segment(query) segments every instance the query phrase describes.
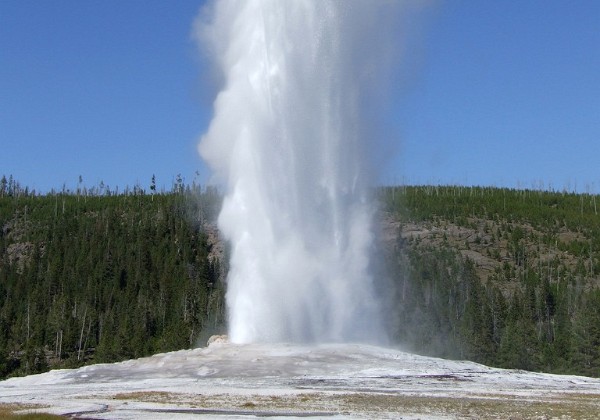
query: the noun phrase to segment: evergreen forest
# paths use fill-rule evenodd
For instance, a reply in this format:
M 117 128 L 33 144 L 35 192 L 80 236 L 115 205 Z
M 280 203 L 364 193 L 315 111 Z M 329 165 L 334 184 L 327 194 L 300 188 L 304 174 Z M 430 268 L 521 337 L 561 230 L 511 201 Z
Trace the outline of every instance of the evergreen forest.
M 595 195 L 560 192 L 453 186 L 449 187 L 422 186 L 418 187 L 386 187 L 378 191 L 382 212 L 382 253 L 387 261 L 388 276 L 394 291 L 390 306 L 393 339 L 413 351 L 428 355 L 457 359 L 467 359 L 493 366 L 548 372 L 600 376 L 600 224 Z
M 213 331 L 222 331 L 224 327 L 224 298 L 222 258 L 211 223 L 218 211 L 221 199 L 216 190 L 185 186 L 180 181 L 168 192 L 147 194 L 139 187 L 119 193 L 105 187 L 86 190 L 53 192 L 39 196 L 22 188 L 10 178 L 3 177 L 0 187 L 0 377 L 38 373 L 52 368 L 80 366 L 87 363 L 112 362 L 173 350 L 193 347 L 206 340 Z
M 225 283 L 227 268 L 227 249 L 220 239 L 215 222 L 222 198 L 215 188 L 185 185 L 179 176 L 170 191 L 157 192 L 154 179 L 148 191 L 139 186 L 121 191 L 103 186 L 54 191 L 42 195 L 23 187 L 11 177 L 0 180 L 0 378 L 37 373 L 53 368 L 75 367 L 90 363 L 111 362 L 203 345 L 211 334 L 226 332 Z M 600 228 L 595 195 L 563 192 L 451 186 L 393 186 L 379 188 L 373 192 L 379 208 L 376 225 L 379 232 L 373 271 L 379 282 L 392 345 L 422 354 L 457 359 L 467 359 L 499 367 L 600 376 Z

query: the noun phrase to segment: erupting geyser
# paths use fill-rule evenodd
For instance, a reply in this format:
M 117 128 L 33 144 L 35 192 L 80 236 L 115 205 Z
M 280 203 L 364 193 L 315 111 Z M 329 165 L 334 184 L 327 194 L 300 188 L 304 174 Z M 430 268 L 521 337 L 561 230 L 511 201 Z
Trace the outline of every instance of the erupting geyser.
M 324 341 L 381 341 L 384 336 L 373 278 L 369 272 L 369 256 L 373 240 L 372 225 L 373 205 L 368 193 L 370 166 L 369 155 L 374 143 L 366 115 L 373 115 L 374 91 L 387 71 L 385 58 L 395 40 L 389 38 L 388 26 L 399 12 L 401 1 L 295 0 L 224 0 L 211 3 L 203 11 L 196 28 L 203 47 L 218 69 L 223 85 L 214 103 L 214 117 L 199 145 L 200 154 L 225 186 L 225 198 L 218 222 L 223 235 L 231 242 L 231 258 L 227 286 L 230 338 L 233 342 L 288 341 L 301 342 Z

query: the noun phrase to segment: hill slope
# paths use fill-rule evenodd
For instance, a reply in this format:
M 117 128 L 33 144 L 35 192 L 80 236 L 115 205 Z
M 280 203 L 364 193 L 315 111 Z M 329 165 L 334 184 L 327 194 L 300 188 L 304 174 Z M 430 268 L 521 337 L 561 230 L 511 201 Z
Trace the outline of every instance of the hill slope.
M 391 307 L 396 338 L 414 350 L 443 357 L 466 358 L 498 366 L 600 376 L 600 219 L 597 212 L 595 195 L 482 188 L 448 187 L 392 187 L 380 190 L 383 248 L 389 270 L 390 283 L 395 291 Z
M 224 320 L 221 250 L 215 239 L 215 230 L 209 223 L 218 209 L 220 198 L 213 189 L 185 193 L 181 190 L 163 194 L 147 195 L 140 191 L 117 195 L 50 194 L 45 196 L 26 195 L 21 191 L 0 196 L 0 376 L 41 372 L 51 367 L 75 367 L 87 362 L 110 362 L 193 346 L 221 328 Z
M 502 367 L 600 376 L 600 227 L 594 195 L 461 187 L 391 187 L 378 189 L 380 236 L 372 269 L 379 280 L 391 341 L 421 354 L 474 361 Z M 224 330 L 224 283 L 227 251 L 213 222 L 222 199 L 215 190 L 177 185 L 171 193 L 147 194 L 140 188 L 118 194 L 107 190 L 52 193 L 41 197 L 18 187 L 0 189 L 0 377 L 40 372 L 52 367 L 76 367 L 86 363 L 113 362 L 160 352 L 194 347 L 213 333 Z

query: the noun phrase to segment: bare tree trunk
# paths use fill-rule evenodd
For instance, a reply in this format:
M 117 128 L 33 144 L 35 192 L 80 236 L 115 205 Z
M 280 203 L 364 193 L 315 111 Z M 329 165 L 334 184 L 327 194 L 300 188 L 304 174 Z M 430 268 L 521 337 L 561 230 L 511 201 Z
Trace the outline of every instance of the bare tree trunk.
M 85 323 L 87 310 L 87 306 L 84 311 L 82 326 L 79 343 L 78 355 L 77 360 L 79 361 L 81 358 L 82 345 L 84 328 L 85 328 Z
M 63 331 L 61 330 L 59 331 L 58 346 L 58 353 L 57 353 L 59 361 L 61 360 L 62 352 L 62 351 Z M 57 334 L 58 336 L 58 333 Z
M 83 352 L 85 356 L 85 350 L 86 350 L 89 337 L 91 329 L 92 320 L 91 317 L 88 321 L 88 327 L 84 344 L 83 345 Z
M 29 341 L 30 337 L 30 304 L 28 301 L 27 310 L 27 341 Z

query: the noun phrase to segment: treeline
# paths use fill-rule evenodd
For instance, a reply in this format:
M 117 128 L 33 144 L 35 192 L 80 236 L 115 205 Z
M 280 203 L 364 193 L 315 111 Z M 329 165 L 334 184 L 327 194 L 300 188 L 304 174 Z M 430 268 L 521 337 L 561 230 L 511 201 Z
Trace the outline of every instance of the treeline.
M 500 367 L 600 376 L 600 279 L 599 275 L 600 225 L 594 195 L 487 188 L 443 187 L 389 187 L 379 191 L 383 209 L 393 215 L 404 224 L 415 223 L 437 232 L 426 240 L 399 234 L 395 249 L 387 253 L 388 267 L 395 286 L 394 337 L 411 349 L 426 354 L 451 358 L 468 359 Z M 469 255 L 480 256 L 497 263 L 494 270 L 486 276 Z M 467 226 L 475 239 L 451 241 L 452 227 Z
M 499 220 L 509 223 L 525 223 L 551 233 L 556 232 L 562 228 L 589 233 L 591 240 L 600 245 L 600 224 L 597 216 L 600 209 L 600 195 L 584 193 L 526 190 L 489 187 L 437 186 L 392 186 L 378 189 L 378 196 L 384 208 L 396 214 L 406 221 L 432 221 L 440 217 L 464 225 L 469 223 L 469 218 L 479 218 L 487 220 Z
M 192 347 L 214 331 L 222 331 L 224 323 L 224 289 L 222 278 L 225 270 L 207 228 L 218 212 L 221 198 L 216 190 L 178 185 L 170 193 L 148 194 L 140 188 L 118 194 L 102 191 L 100 195 L 80 191 L 53 193 L 41 196 L 22 188 L 10 178 L 10 182 L 2 182 L 0 197 L 0 377 L 41 372 L 51 367 L 71 367 L 92 362 L 111 362 L 172 350 Z
M 190 184 L 185 184 L 183 176 L 179 173 L 172 181 L 170 190 L 165 190 L 164 186 L 159 189 L 157 185 L 155 175 L 152 175 L 148 191 L 137 182 L 133 187 L 127 186 L 120 190 L 118 186 L 112 188 L 101 180 L 98 185 L 86 186 L 81 175 L 78 178 L 77 186 L 72 190 L 65 183 L 59 191 L 53 188 L 47 193 L 42 193 L 23 185 L 11 175 L 8 176 L 4 175 L 0 178 L 0 197 L 32 197 L 46 195 L 54 196 L 57 195 L 75 195 L 79 197 L 108 196 L 113 196 L 117 195 L 126 196 L 135 195 L 179 193 L 184 193 L 189 194 L 194 193 L 202 188 L 194 181 Z

